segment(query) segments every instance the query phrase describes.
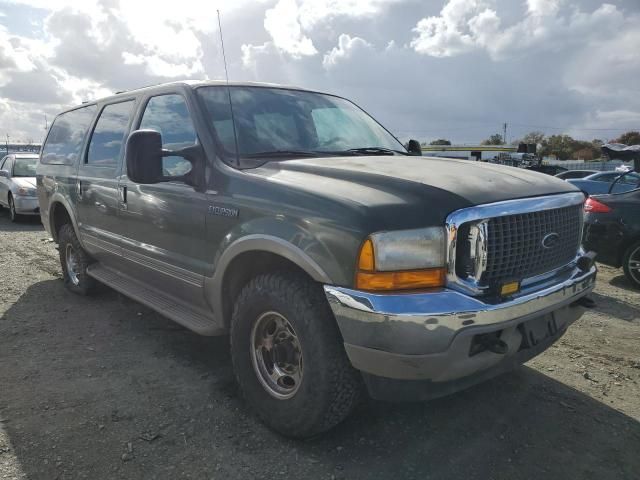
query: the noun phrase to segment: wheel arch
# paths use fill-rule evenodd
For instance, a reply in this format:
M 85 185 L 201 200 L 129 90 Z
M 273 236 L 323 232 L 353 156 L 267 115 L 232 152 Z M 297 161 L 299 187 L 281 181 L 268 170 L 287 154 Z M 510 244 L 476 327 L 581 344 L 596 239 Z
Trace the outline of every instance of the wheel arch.
M 205 295 L 214 312 L 220 319 L 225 328 L 229 327 L 233 304 L 239 292 L 249 279 L 258 274 L 281 270 L 293 270 L 301 272 L 311 279 L 319 283 L 330 284 L 331 280 L 325 271 L 308 255 L 302 250 L 290 243 L 280 238 L 266 235 L 257 234 L 244 237 L 231 244 L 223 253 L 217 263 L 214 277 L 205 280 Z
M 61 226 L 70 222 L 73 227 L 80 242 L 81 242 L 80 237 L 78 234 L 78 227 L 76 219 L 73 213 L 74 211 L 68 201 L 61 195 L 53 195 L 50 201 L 48 211 L 48 215 L 49 231 L 55 242 L 58 242 L 58 232 Z

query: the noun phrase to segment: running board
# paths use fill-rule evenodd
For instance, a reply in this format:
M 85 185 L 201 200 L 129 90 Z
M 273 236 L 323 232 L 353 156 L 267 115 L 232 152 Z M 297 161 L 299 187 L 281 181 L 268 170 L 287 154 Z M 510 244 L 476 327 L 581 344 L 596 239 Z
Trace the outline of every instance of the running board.
M 203 312 L 194 309 L 180 301 L 162 294 L 153 289 L 147 287 L 142 283 L 98 263 L 94 263 L 87 268 L 87 274 L 96 280 L 154 310 L 164 316 L 199 334 L 208 336 L 226 334 L 225 330 L 219 326 L 212 314 L 208 315 Z

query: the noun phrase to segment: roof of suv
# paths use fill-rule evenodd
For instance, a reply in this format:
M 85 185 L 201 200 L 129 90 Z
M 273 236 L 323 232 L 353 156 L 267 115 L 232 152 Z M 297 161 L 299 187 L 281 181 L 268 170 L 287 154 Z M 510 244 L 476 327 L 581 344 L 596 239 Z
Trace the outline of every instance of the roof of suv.
M 188 86 L 194 88 L 202 86 L 226 86 L 227 84 L 230 86 L 253 87 L 262 87 L 279 88 L 306 91 L 311 91 L 300 87 L 272 83 L 258 82 L 229 82 L 217 80 L 183 80 L 181 81 L 177 81 L 151 85 L 130 90 L 120 91 L 110 96 L 101 98 L 87 103 L 93 103 L 103 101 L 121 96 L 139 93 L 172 85 L 179 85 Z
M 119 91 L 112 95 L 84 102 L 80 105 L 76 105 L 61 112 L 65 113 L 72 110 L 96 103 L 115 100 L 121 97 L 162 88 L 173 85 L 180 86 L 187 86 L 194 88 L 204 86 L 224 86 L 259 87 L 276 88 L 314 92 L 318 91 L 289 85 L 261 82 L 228 82 L 220 80 L 183 80 L 145 86 L 136 89 Z

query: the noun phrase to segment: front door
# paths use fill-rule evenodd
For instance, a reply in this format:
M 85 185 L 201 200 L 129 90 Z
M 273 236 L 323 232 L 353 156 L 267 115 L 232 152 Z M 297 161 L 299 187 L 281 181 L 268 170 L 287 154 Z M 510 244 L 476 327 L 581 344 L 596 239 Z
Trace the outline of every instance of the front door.
M 79 165 L 76 185 L 78 228 L 83 244 L 92 256 L 107 266 L 117 267 L 121 264 L 122 226 L 118 217 L 118 178 L 122 168 L 122 160 L 124 152 L 124 144 L 134 108 L 135 100 L 127 100 L 105 106 L 100 113 L 91 135 L 85 155 Z
M 0 176 L 0 205 L 8 206 L 8 196 L 10 179 L 5 177 Z M 4 170 L 11 174 L 12 170 L 12 161 L 10 156 L 5 156 L 0 162 L 0 170 Z
M 205 230 L 206 214 L 208 202 L 206 194 L 195 191 L 193 187 L 178 181 L 147 185 L 135 184 L 124 174 L 120 181 L 120 215 L 125 225 L 126 239 L 122 254 L 127 262 L 127 272 L 147 285 L 196 307 L 204 307 L 203 278 L 212 248 L 207 248 Z M 198 139 L 185 98 L 177 92 L 150 97 L 144 109 L 139 124 L 139 129 L 151 129 L 161 133 L 164 150 L 176 150 L 196 144 Z M 174 176 L 183 175 L 191 169 L 191 164 L 180 156 L 170 156 L 163 159 L 165 174 Z

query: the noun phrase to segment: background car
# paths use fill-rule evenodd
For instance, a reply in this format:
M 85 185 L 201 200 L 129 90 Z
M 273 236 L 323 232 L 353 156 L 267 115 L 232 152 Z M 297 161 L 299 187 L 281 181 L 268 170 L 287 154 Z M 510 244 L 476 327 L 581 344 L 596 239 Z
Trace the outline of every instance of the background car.
M 13 222 L 17 221 L 20 215 L 39 215 L 39 207 L 36 192 L 36 166 L 39 158 L 37 154 L 9 154 L 0 161 L 0 207 L 4 206 L 8 208 L 10 213 L 10 217 Z
M 640 175 L 636 172 L 631 171 L 625 173 L 610 171 L 606 172 L 599 172 L 580 179 L 568 179 L 567 181 L 571 183 L 583 191 L 590 195 L 614 193 L 620 193 L 638 188 L 640 185 Z
M 585 223 L 583 241 L 585 249 L 597 252 L 597 261 L 617 268 L 622 267 L 627 278 L 635 286 L 640 288 L 640 188 L 624 193 L 593 196 L 587 199 L 584 207 L 585 213 Z
M 555 176 L 561 179 L 578 179 L 583 178 L 599 172 L 596 170 L 569 170 L 558 173 Z
M 567 171 L 565 167 L 554 165 L 533 165 L 526 167 L 526 169 L 550 175 L 556 175 L 559 173 Z

